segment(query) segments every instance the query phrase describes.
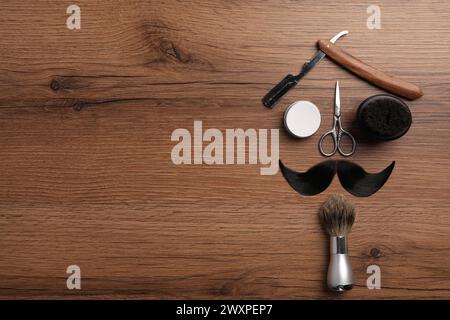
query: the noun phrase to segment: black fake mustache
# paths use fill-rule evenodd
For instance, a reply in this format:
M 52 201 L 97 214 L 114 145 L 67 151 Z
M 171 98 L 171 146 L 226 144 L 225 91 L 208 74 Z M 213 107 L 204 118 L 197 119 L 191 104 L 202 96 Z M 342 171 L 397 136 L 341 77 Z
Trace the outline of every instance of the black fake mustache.
M 297 172 L 285 166 L 280 159 L 279 163 L 281 171 L 286 180 L 293 189 L 302 195 L 309 196 L 315 195 L 324 191 L 331 183 L 336 173 L 344 189 L 354 196 L 361 197 L 367 197 L 377 192 L 386 182 L 390 176 L 395 166 L 395 160 L 389 166 L 379 173 L 371 174 L 367 172 L 360 166 L 351 162 L 343 160 L 332 160 L 324 161 L 312 167 L 307 171 L 303 173 Z

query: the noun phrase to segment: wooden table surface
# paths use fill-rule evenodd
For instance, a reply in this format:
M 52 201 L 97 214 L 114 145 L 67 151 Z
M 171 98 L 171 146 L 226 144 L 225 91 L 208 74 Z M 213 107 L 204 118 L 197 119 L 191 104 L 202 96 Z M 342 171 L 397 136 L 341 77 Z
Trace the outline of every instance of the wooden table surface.
M 375 1 L 381 10 L 381 30 L 369 30 L 366 25 L 368 1 L 308 1 L 272 0 L 263 1 L 73 0 L 81 9 L 81 30 L 67 30 L 67 1 L 0 1 L 0 298 L 105 298 L 184 299 L 262 298 L 266 299 L 343 298 L 450 298 L 450 104 L 450 5 L 443 1 Z M 275 175 L 260 175 L 260 165 L 173 165 L 171 133 L 178 128 L 193 130 L 194 119 L 203 121 L 203 128 L 280 129 L 280 158 L 291 168 L 302 171 L 325 159 L 317 152 L 318 137 L 331 126 L 334 81 L 340 80 L 344 126 L 349 127 L 360 145 L 351 160 L 376 173 L 394 160 L 398 163 L 389 181 L 378 193 L 366 199 L 349 196 L 357 208 L 357 218 L 350 237 L 350 251 L 357 287 L 341 296 L 325 290 L 328 241 L 319 224 L 317 209 L 331 193 L 344 191 L 336 178 L 326 191 L 315 197 L 301 197 L 290 188 L 279 172 Z M 354 123 L 355 111 L 361 101 L 369 96 L 383 92 L 347 72 L 326 58 L 272 111 L 263 107 L 259 100 L 283 75 L 297 71 L 316 50 L 316 40 L 330 37 L 345 28 L 351 32 L 337 43 L 363 60 L 423 87 L 424 97 L 409 103 L 415 121 L 407 135 L 396 141 L 374 144 L 364 137 Z M 282 116 L 288 104 L 300 99 L 313 101 L 322 112 L 322 125 L 315 136 L 301 141 L 289 137 L 282 127 Z M 77 264 L 81 269 L 81 290 L 66 289 L 66 267 Z M 366 268 L 372 264 L 381 267 L 381 290 L 368 290 Z

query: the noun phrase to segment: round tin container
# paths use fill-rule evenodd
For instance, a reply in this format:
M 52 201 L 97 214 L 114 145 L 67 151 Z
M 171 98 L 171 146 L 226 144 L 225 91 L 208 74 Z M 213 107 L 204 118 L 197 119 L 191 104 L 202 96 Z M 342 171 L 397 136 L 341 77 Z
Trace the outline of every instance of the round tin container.
M 321 122 L 321 115 L 319 109 L 312 103 L 308 101 L 297 101 L 290 105 L 286 110 L 284 114 L 284 125 L 287 131 L 293 136 L 299 138 L 304 138 L 308 137 L 312 135 L 319 129 Z

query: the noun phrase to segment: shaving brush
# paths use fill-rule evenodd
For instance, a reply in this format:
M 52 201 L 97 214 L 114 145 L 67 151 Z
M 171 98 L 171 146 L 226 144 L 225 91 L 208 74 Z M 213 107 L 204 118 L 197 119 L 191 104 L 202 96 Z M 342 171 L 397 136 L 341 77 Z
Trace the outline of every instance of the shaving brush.
M 355 209 L 352 203 L 342 195 L 337 194 L 330 197 L 320 208 L 319 213 L 321 223 L 330 236 L 330 259 L 327 277 L 327 286 L 333 291 L 343 291 L 350 290 L 353 286 L 353 278 L 351 265 L 348 253 L 348 248 L 347 237 L 350 232 L 355 219 Z

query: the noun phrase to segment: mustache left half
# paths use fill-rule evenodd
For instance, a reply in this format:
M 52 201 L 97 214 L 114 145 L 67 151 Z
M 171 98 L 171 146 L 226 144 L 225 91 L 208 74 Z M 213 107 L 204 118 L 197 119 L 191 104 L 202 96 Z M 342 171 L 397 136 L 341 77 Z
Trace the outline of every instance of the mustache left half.
M 292 188 L 300 194 L 306 196 L 312 196 L 320 193 L 326 190 L 331 183 L 336 173 L 344 189 L 351 194 L 358 197 L 368 197 L 380 190 L 389 178 L 395 166 L 395 160 L 390 165 L 380 172 L 372 174 L 367 172 L 360 165 L 344 160 L 330 160 L 324 161 L 312 167 L 303 173 L 295 171 L 285 166 L 280 159 L 279 163 L 281 172 L 288 183 Z

